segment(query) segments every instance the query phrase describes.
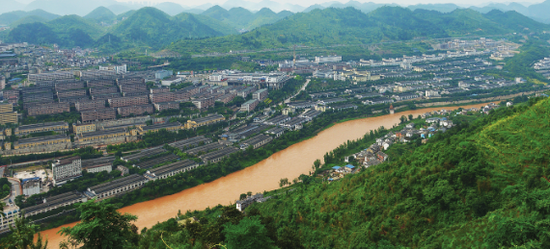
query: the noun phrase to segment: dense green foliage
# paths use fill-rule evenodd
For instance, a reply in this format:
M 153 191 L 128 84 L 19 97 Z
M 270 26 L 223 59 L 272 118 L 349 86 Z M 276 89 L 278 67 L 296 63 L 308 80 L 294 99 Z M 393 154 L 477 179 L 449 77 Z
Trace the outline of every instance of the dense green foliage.
M 89 249 L 118 248 L 128 248 L 136 244 L 138 237 L 137 232 L 137 227 L 130 222 L 137 220 L 137 217 L 129 214 L 120 214 L 113 205 L 101 203 L 91 200 L 81 204 L 80 203 L 78 208 L 80 213 L 80 222 L 73 227 L 65 227 L 61 229 L 60 233 L 69 237 L 68 242 L 63 243 L 68 246 L 69 242 L 73 242 L 77 245 L 81 245 L 80 248 Z
M 12 226 L 11 224 L 9 228 L 11 233 L 5 238 L 0 241 L 0 247 L 8 249 L 47 249 L 48 242 L 43 240 L 42 235 L 38 234 L 35 240 L 35 235 L 38 231 L 38 225 L 31 224 L 24 218 L 17 218 Z
M 240 7 L 227 10 L 217 5 L 216 5 L 201 13 L 202 16 L 207 16 L 217 20 L 236 29 L 242 29 L 251 30 L 266 24 L 274 23 L 288 16 L 290 16 L 294 13 L 287 11 L 283 11 L 279 13 L 276 13 L 271 10 L 267 8 L 264 8 L 259 11 L 255 13 Z
M 8 196 L 11 192 L 11 184 L 8 180 L 7 178 L 0 178 L 0 199 L 1 199 Z
M 548 221 L 550 212 L 548 208 L 550 185 L 548 166 L 550 156 L 549 127 L 550 99 L 539 101 L 531 98 L 527 105 L 498 109 L 486 117 L 469 122 L 464 118 L 457 119 L 457 126 L 432 138 L 425 146 L 418 142 L 393 145 L 387 152 L 391 160 L 331 183 L 313 177 L 301 176 L 302 183 L 295 184 L 289 189 L 270 194 L 274 199 L 247 207 L 246 217 L 237 214 L 231 215 L 233 207 L 218 207 L 200 212 L 187 213 L 180 218 L 197 217 L 198 223 L 185 222 L 180 226 L 172 219 L 147 230 L 141 242 L 142 248 L 164 248 L 159 244 L 154 243 L 160 231 L 164 231 L 164 240 L 186 245 L 190 248 L 203 248 L 219 243 L 230 245 L 233 234 L 238 232 L 241 243 L 254 243 L 247 235 L 255 233 L 247 232 L 246 227 L 255 226 L 257 231 L 264 231 L 273 242 L 264 242 L 266 246 L 275 245 L 281 248 L 298 248 L 298 246 L 286 246 L 281 243 L 286 229 L 291 230 L 292 241 L 300 243 L 307 248 L 506 248 L 514 247 L 529 248 L 546 248 L 550 246 Z M 346 148 L 356 147 L 352 142 L 330 153 L 330 160 L 341 161 L 346 154 Z M 250 224 L 259 219 L 262 223 Z
M 122 37 L 128 42 L 141 42 L 150 46 L 156 47 L 160 47 L 182 39 L 209 37 L 223 35 L 197 20 L 194 16 L 190 15 L 185 16 L 178 16 L 178 18 L 173 18 L 158 9 L 152 8 L 142 8 L 133 14 L 126 20 L 113 27 L 112 32 Z

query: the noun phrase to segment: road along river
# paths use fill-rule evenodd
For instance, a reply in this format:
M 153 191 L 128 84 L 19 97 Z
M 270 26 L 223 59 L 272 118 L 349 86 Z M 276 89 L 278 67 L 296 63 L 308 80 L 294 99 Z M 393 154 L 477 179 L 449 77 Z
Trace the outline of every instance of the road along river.
M 233 203 L 239 198 L 240 194 L 250 191 L 254 193 L 273 190 L 279 188 L 279 181 L 283 178 L 294 179 L 303 174 L 309 174 L 314 161 L 323 158 L 324 154 L 336 148 L 348 140 L 354 140 L 360 138 L 367 133 L 382 126 L 390 128 L 399 123 L 399 118 L 403 115 L 407 116 L 411 113 L 414 117 L 427 112 L 444 109 L 453 110 L 459 107 L 466 108 L 474 107 L 478 108 L 485 104 L 477 104 L 453 107 L 431 108 L 407 111 L 389 115 L 353 120 L 337 124 L 321 132 L 312 138 L 293 145 L 252 166 L 209 183 L 185 190 L 175 194 L 136 204 L 120 209 L 121 213 L 130 213 L 138 216 L 136 223 L 140 231 L 143 227 L 151 227 L 157 223 L 176 216 L 179 209 L 183 214 L 188 210 L 202 210 L 208 207 L 213 207 L 219 204 L 226 205 Z M 58 236 L 59 228 L 55 228 L 41 232 L 49 241 L 50 248 L 57 248 L 60 241 L 66 238 Z M 74 223 L 64 226 L 73 226 Z

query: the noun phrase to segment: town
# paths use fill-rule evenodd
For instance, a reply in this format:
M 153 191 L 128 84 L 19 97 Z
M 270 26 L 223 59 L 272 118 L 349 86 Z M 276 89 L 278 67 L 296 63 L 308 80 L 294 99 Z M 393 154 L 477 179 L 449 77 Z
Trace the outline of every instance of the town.
M 9 176 L 14 187 L 20 186 L 23 199 L 35 199 L 33 195 L 44 193 L 82 177 L 85 173 L 115 172 L 114 180 L 87 187 L 84 191 L 70 191 L 40 199 L 36 204 L 22 208 L 16 206 L 16 196 L 10 196 L 5 200 L 8 204 L 0 229 L 4 232 L 22 212 L 27 217 L 51 215 L 72 205 L 92 199 L 103 200 L 139 189 L 147 183 L 217 163 L 240 151 L 255 150 L 282 136 L 286 132 L 300 130 L 308 123 L 327 112 L 338 112 L 366 107 L 373 108 L 372 113 L 395 113 L 393 104 L 404 103 L 397 108 L 402 108 L 413 102 L 417 104 L 448 100 L 457 96 L 488 96 L 497 89 L 508 89 L 511 93 L 541 90 L 541 86 L 519 87 L 527 81 L 518 77 L 512 80 L 485 75 L 488 70 L 500 70 L 499 58 L 513 56 L 518 46 L 512 43 L 483 39 L 470 41 L 458 40 L 435 45 L 438 50 L 453 50 L 445 53 L 389 59 L 342 62 L 342 56 L 317 56 L 312 60 L 296 58 L 278 63 L 278 72 L 245 72 L 230 69 L 198 72 L 175 72 L 164 68 L 139 71 L 129 71 L 127 64 L 111 65 L 106 58 L 87 57 L 93 51 L 81 50 L 50 50 L 26 44 L 1 45 L 3 56 L 0 60 L 4 76 L 0 78 L 4 101 L 0 105 L 0 122 L 3 126 L 1 155 L 17 156 L 55 153 L 52 159 L 5 165 L 2 169 L 3 175 Z M 407 142 L 414 136 L 420 136 L 424 142 L 437 132 L 453 127 L 453 123 L 445 118 L 428 118 L 431 114 L 421 115 L 429 125 L 417 128 L 414 123 L 408 124 L 404 130 L 386 135 L 365 150 L 351 156 L 357 165 L 334 166 L 330 172 L 325 172 L 329 181 L 337 180 L 349 173 L 358 172 L 361 167 L 373 166 L 390 159 L 383 151 L 394 143 Z M 120 155 L 113 155 L 113 147 L 140 142 L 160 132 L 187 134 L 185 139 L 174 139 L 149 148 L 126 151 Z M 80 156 L 54 156 L 64 153 L 92 147 L 103 155 L 88 159 Z M 273 99 L 272 93 L 282 91 L 289 82 L 303 88 L 296 92 L 285 92 L 284 98 Z M 266 201 L 259 194 L 237 203 L 240 211 L 254 201 Z M 199 129 L 206 129 L 202 135 L 191 135 Z M 543 60 L 536 65 L 537 69 L 545 69 Z M 480 111 L 486 112 L 497 106 L 488 106 Z M 441 116 L 447 114 L 443 111 L 432 114 Z M 18 78 L 26 73 L 26 79 Z

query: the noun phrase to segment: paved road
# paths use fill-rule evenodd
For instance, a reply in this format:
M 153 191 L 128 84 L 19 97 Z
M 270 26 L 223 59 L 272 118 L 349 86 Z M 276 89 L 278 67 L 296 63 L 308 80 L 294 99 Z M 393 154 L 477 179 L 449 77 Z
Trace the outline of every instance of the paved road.
M 8 178 L 8 180 L 12 185 L 12 190 L 11 195 L 7 201 L 6 199 L 6 203 L 8 203 L 10 199 L 13 205 L 15 202 L 15 198 L 20 195 L 22 194 L 21 186 L 19 182 L 10 178 Z
M 299 91 L 294 95 L 285 100 L 284 103 L 286 104 L 290 102 L 292 98 L 296 97 L 297 96 L 303 91 L 306 89 L 311 80 L 309 79 L 307 79 L 305 83 Z

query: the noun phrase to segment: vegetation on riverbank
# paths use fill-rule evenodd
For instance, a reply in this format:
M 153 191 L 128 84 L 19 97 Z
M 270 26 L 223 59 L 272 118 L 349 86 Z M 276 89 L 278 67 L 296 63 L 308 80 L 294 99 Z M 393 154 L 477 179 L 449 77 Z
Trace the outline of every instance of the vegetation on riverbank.
M 190 248 L 203 248 L 219 243 L 232 246 L 231 237 L 236 226 L 241 226 L 240 244 L 255 243 L 252 237 L 253 231 L 244 228 L 255 227 L 255 231 L 268 231 L 264 234 L 271 239 L 266 244 L 283 248 L 345 248 L 382 247 L 387 248 L 414 247 L 498 248 L 515 246 L 541 248 L 550 246 L 550 240 L 544 235 L 550 232 L 547 226 L 550 212 L 547 207 L 550 186 L 547 176 L 550 140 L 547 133 L 549 126 L 550 99 L 537 102 L 532 98 L 526 105 L 498 109 L 486 117 L 472 122 L 462 122 L 446 133 L 435 136 L 425 146 L 412 143 L 390 149 L 388 153 L 395 155 L 392 160 L 330 184 L 313 177 L 300 177 L 303 182 L 267 195 L 275 195 L 272 200 L 249 207 L 244 215 L 232 212 L 232 207 L 217 207 L 199 212 L 190 212 L 180 216 L 182 223 L 172 219 L 147 230 L 140 244 L 142 248 L 161 248 L 160 234 L 169 246 L 186 246 Z M 283 243 L 287 238 L 300 245 L 291 246 Z M 197 222 L 185 221 L 193 216 Z

